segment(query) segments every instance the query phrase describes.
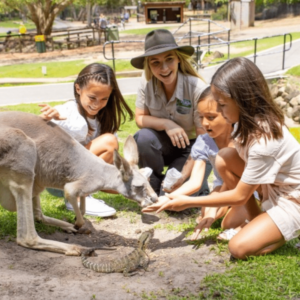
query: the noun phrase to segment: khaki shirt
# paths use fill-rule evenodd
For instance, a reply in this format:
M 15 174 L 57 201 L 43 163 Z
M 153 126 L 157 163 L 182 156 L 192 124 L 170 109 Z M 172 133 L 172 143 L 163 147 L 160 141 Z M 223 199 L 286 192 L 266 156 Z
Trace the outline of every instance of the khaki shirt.
M 161 82 L 153 76 L 151 80 L 147 82 L 145 76 L 143 76 L 137 94 L 136 107 L 143 110 L 148 110 L 151 116 L 172 120 L 183 128 L 190 139 L 196 139 L 196 132 L 195 127 L 201 128 L 198 117 L 197 108 L 197 103 L 203 90 L 208 86 L 199 78 L 189 75 L 185 75 L 178 71 L 178 76 L 176 88 L 173 95 L 168 103 Z

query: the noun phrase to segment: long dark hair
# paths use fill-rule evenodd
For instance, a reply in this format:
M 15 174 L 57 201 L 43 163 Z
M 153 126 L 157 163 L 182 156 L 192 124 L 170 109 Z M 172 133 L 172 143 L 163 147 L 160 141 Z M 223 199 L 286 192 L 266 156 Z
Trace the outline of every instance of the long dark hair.
M 212 79 L 211 84 L 222 94 L 234 100 L 239 108 L 239 120 L 238 127 L 234 134 L 233 138 L 238 138 L 242 146 L 246 145 L 250 137 L 258 138 L 263 137 L 266 139 L 277 139 L 282 138 L 282 127 L 284 124 L 284 115 L 282 111 L 273 100 L 267 83 L 262 73 L 254 63 L 248 59 L 243 57 L 239 57 L 230 60 L 220 67 L 214 75 Z
M 80 95 L 76 91 L 76 83 L 82 89 L 91 81 L 93 81 L 108 85 L 113 88 L 106 106 L 100 110 L 96 116 L 101 126 L 101 134 L 106 133 L 113 133 L 119 130 L 120 125 L 126 121 L 126 115 L 127 113 L 132 121 L 133 117 L 133 113 L 132 111 L 125 101 L 119 89 L 113 70 L 108 66 L 104 64 L 92 63 L 84 68 L 79 74 L 77 78 L 74 83 L 74 93 L 76 101 L 77 102 L 80 114 L 84 117 L 88 124 L 89 132 L 91 132 L 92 128 L 87 120 L 86 113 L 82 106 L 80 99 Z

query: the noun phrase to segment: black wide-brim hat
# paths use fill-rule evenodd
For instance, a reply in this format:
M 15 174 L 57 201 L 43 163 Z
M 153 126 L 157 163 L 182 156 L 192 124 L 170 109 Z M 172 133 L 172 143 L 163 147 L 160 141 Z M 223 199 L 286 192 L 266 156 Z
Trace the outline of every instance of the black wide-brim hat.
M 191 46 L 178 46 L 171 32 L 167 30 L 163 29 L 158 29 L 153 31 L 152 31 L 147 34 L 145 40 L 145 53 L 142 55 L 131 59 L 131 63 L 135 68 L 142 69 L 144 68 L 144 62 L 145 58 L 150 56 L 160 54 L 169 51 L 173 50 L 177 50 L 186 54 L 192 56 L 194 52 L 194 48 Z

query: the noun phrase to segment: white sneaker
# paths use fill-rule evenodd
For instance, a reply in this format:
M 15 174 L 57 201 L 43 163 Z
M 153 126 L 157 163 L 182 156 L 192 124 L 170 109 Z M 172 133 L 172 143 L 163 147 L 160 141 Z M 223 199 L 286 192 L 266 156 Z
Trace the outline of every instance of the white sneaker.
M 85 214 L 87 215 L 104 217 L 108 217 L 113 215 L 116 214 L 116 210 L 113 208 L 105 204 L 106 203 L 102 200 L 94 198 L 90 195 L 85 198 L 86 204 L 86 210 Z M 73 208 L 71 204 L 65 200 L 65 202 L 67 210 L 73 211 Z M 79 207 L 80 203 L 78 203 Z

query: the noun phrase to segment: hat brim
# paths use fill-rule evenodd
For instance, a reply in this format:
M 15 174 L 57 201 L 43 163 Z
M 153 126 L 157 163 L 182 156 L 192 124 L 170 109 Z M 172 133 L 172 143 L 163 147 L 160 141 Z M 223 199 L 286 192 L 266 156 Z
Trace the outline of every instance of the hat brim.
M 148 51 L 142 55 L 131 59 L 131 65 L 138 69 L 143 69 L 144 67 L 144 63 L 145 57 L 147 57 L 159 54 L 173 50 L 177 50 L 187 55 L 192 56 L 194 53 L 195 52 L 194 47 L 190 46 L 176 46 L 172 47 L 165 47 L 160 49 L 156 49 L 151 51 Z

